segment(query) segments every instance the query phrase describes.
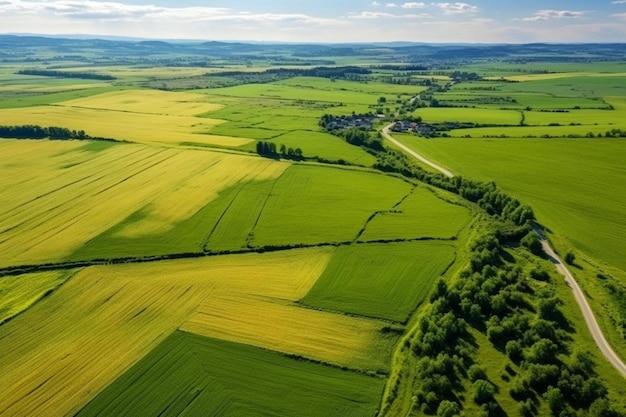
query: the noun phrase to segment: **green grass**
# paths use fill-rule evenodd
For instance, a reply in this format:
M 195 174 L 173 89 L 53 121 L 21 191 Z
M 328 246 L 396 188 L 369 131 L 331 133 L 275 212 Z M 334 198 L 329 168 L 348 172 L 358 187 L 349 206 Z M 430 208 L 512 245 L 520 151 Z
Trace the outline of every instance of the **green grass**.
M 277 137 L 271 140 L 279 147 L 283 144 L 288 148 L 301 148 L 305 157 L 318 157 L 323 159 L 336 161 L 342 159 L 353 164 L 368 166 L 372 166 L 376 161 L 375 157 L 369 154 L 359 147 L 348 144 L 343 139 L 324 132 L 306 131 L 293 131 Z M 247 145 L 252 150 L 252 145 Z
M 243 98 L 254 98 L 258 97 L 267 98 L 324 102 L 355 104 L 363 104 L 367 105 L 376 103 L 379 95 L 355 91 L 325 90 L 310 88 L 306 88 L 276 84 L 249 84 L 234 87 L 218 88 L 204 91 L 213 95 Z
M 248 242 L 249 236 L 255 225 L 261 212 L 275 185 L 275 181 L 271 181 L 253 182 L 242 185 L 235 191 L 231 193 L 227 193 L 226 199 L 230 199 L 228 206 L 224 209 L 223 213 L 218 219 L 209 237 L 204 249 L 213 250 L 232 250 L 244 248 Z M 220 207 L 223 206 L 223 202 L 216 202 Z
M 626 141 L 615 139 L 444 139 L 429 140 L 406 136 L 401 137 L 407 145 L 460 174 L 484 181 L 494 181 L 506 191 L 532 206 L 539 221 L 547 226 L 557 234 L 565 237 L 579 250 L 605 262 L 617 266 L 626 272 L 626 259 L 623 255 L 623 249 L 626 245 L 626 220 L 623 210 L 626 205 L 626 195 L 623 191 L 623 186 L 626 182 L 626 171 L 623 164 L 626 159 Z
M 27 309 L 41 299 L 45 297 L 66 281 L 71 274 L 64 272 L 53 271 L 49 272 L 0 277 L 0 324 L 4 323 Z
M 107 415 L 140 417 L 157 416 L 308 416 L 312 417 L 333 415 L 351 417 L 372 416 L 376 414 L 384 380 L 319 364 L 294 359 L 272 352 L 249 346 L 207 338 L 183 332 L 175 332 L 150 353 L 102 392 L 76 415 L 80 417 Z
M 421 238 L 425 237 L 440 238 L 452 238 L 469 222 L 469 211 L 463 207 L 443 200 L 425 186 L 418 186 L 413 191 L 401 204 L 392 210 L 379 213 L 370 221 L 359 240 L 364 241 L 379 239 L 389 240 Z M 456 196 L 445 193 L 444 195 L 452 201 L 457 201 Z
M 477 128 L 465 129 L 458 129 L 447 132 L 454 137 L 464 137 L 469 135 L 473 138 L 489 138 L 498 137 L 521 138 L 540 138 L 544 137 L 561 138 L 567 138 L 569 134 L 578 137 L 582 137 L 591 132 L 595 136 L 600 134 L 604 135 L 606 132 L 616 128 L 626 129 L 626 120 L 622 121 L 621 120 L 612 124 L 584 125 L 578 126 L 574 125 L 550 126 L 526 126 L 504 127 Z
M 406 321 L 408 317 L 426 297 L 433 283 L 453 261 L 455 256 L 455 247 L 447 242 L 423 242 L 356 245 L 339 248 L 334 255 L 325 271 L 302 301 L 305 305 L 401 322 Z
M 296 77 L 274 83 L 280 85 L 285 85 L 307 89 L 338 91 L 352 91 L 361 92 L 369 94 L 377 94 L 382 96 L 397 95 L 414 95 L 418 94 L 426 89 L 425 87 L 406 85 L 397 85 L 378 82 L 361 82 L 355 81 L 333 80 L 324 78 L 306 77 Z
M 278 180 L 254 230 L 253 246 L 296 244 L 311 244 L 353 241 L 370 216 L 376 212 L 391 209 L 410 189 L 410 185 L 398 179 L 378 174 L 331 168 L 300 165 L 289 168 Z
M 508 125 L 519 125 L 521 120 L 521 112 L 510 110 L 481 109 L 475 108 L 422 108 L 417 110 L 414 114 L 421 117 L 424 121 L 429 123 L 440 122 L 469 122 L 479 124 Z

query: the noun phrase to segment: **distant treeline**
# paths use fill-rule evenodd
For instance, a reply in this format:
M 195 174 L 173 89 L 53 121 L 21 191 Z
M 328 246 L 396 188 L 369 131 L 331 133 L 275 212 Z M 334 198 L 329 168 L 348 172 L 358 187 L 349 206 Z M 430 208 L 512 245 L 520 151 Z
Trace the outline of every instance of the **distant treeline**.
M 407 71 L 425 71 L 429 69 L 428 67 L 421 65 L 415 65 L 411 64 L 405 65 L 393 65 L 385 64 L 387 65 L 382 65 L 372 66 L 371 68 L 375 69 L 384 70 Z
M 352 75 L 367 75 L 373 73 L 369 69 L 353 66 L 344 66 L 342 67 L 319 67 L 307 69 L 285 68 L 278 68 L 268 69 L 258 73 L 254 73 L 242 71 L 229 71 L 205 74 L 208 76 L 233 77 L 243 76 L 248 77 L 252 75 L 268 75 L 283 78 L 290 78 L 298 76 L 302 76 L 328 78 L 343 79 L 348 78 Z
M 41 76 L 51 77 L 66 78 L 86 79 L 97 80 L 106 80 L 104 81 L 116 80 L 116 77 L 109 75 L 89 73 L 72 72 L 52 70 L 41 70 L 32 69 L 28 70 L 21 70 L 16 73 L 20 75 Z
M 71 130 L 67 128 L 54 126 L 46 127 L 42 127 L 37 125 L 5 126 L 0 125 L 0 137 L 3 138 L 30 139 L 45 139 L 47 138 L 59 140 L 72 139 L 88 139 L 91 137 L 86 134 L 84 130 Z

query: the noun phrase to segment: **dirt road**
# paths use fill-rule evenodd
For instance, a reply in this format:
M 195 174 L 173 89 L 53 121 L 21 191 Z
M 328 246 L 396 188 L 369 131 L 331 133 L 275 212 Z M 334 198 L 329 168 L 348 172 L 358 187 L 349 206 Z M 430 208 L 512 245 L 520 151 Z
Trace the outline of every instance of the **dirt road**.
M 540 235 L 543 248 L 546 253 L 555 265 L 558 272 L 565 277 L 565 281 L 572 291 L 594 340 L 601 352 L 614 367 L 626 378 L 626 364 L 621 360 L 608 343 L 597 322 L 591 308 L 586 299 L 582 290 L 570 272 L 553 250 L 549 244 L 543 232 L 535 223 L 533 226 L 536 232 Z M 410 155 L 422 162 L 430 166 L 450 178 L 454 177 L 454 174 L 446 169 L 430 161 L 412 150 L 391 136 L 389 132 L 392 124 L 383 128 L 382 133 L 385 139 L 390 141 Z
M 391 136 L 389 131 L 393 124 L 391 124 L 382 129 L 382 134 L 384 138 L 388 140 L 401 149 L 407 153 L 420 161 L 425 164 L 435 169 L 451 179 L 455 175 L 450 171 L 438 165 L 419 154 L 414 151 Z
M 584 295 L 579 285 L 570 272 L 548 243 L 542 230 L 538 226 L 533 225 L 534 230 L 540 235 L 543 248 L 550 259 L 555 265 L 558 272 L 563 275 L 568 286 L 572 289 L 575 298 L 583 314 L 583 316 L 595 342 L 603 354 L 620 373 L 626 377 L 626 365 L 613 350 L 605 338 L 596 320 L 592 310 Z

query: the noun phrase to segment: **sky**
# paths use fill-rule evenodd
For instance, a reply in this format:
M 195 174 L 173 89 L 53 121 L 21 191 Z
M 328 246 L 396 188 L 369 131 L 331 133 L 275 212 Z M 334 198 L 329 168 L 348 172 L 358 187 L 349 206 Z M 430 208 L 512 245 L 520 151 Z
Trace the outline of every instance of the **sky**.
M 626 42 L 626 0 L 522 0 L 478 0 L 466 2 L 335 0 L 248 0 L 107 0 L 0 0 L 0 33 L 21 33 L 59 35 L 88 35 L 172 39 L 308 42 L 338 43 L 347 42 L 380 42 L 401 41 L 443 43 Z

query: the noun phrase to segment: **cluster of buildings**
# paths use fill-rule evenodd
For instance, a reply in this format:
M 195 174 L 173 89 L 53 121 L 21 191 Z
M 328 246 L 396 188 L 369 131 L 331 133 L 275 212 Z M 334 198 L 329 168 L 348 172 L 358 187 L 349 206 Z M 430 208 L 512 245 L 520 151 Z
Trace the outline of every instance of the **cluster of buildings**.
M 357 128 L 367 130 L 372 130 L 374 122 L 378 117 L 374 115 L 367 115 L 344 115 L 340 116 L 328 117 L 323 120 L 324 124 L 324 128 L 330 131 L 337 129 Z
M 411 132 L 419 134 L 419 135 L 428 136 L 436 131 L 435 127 L 424 123 L 419 123 L 412 121 L 397 121 L 390 129 L 394 132 Z

